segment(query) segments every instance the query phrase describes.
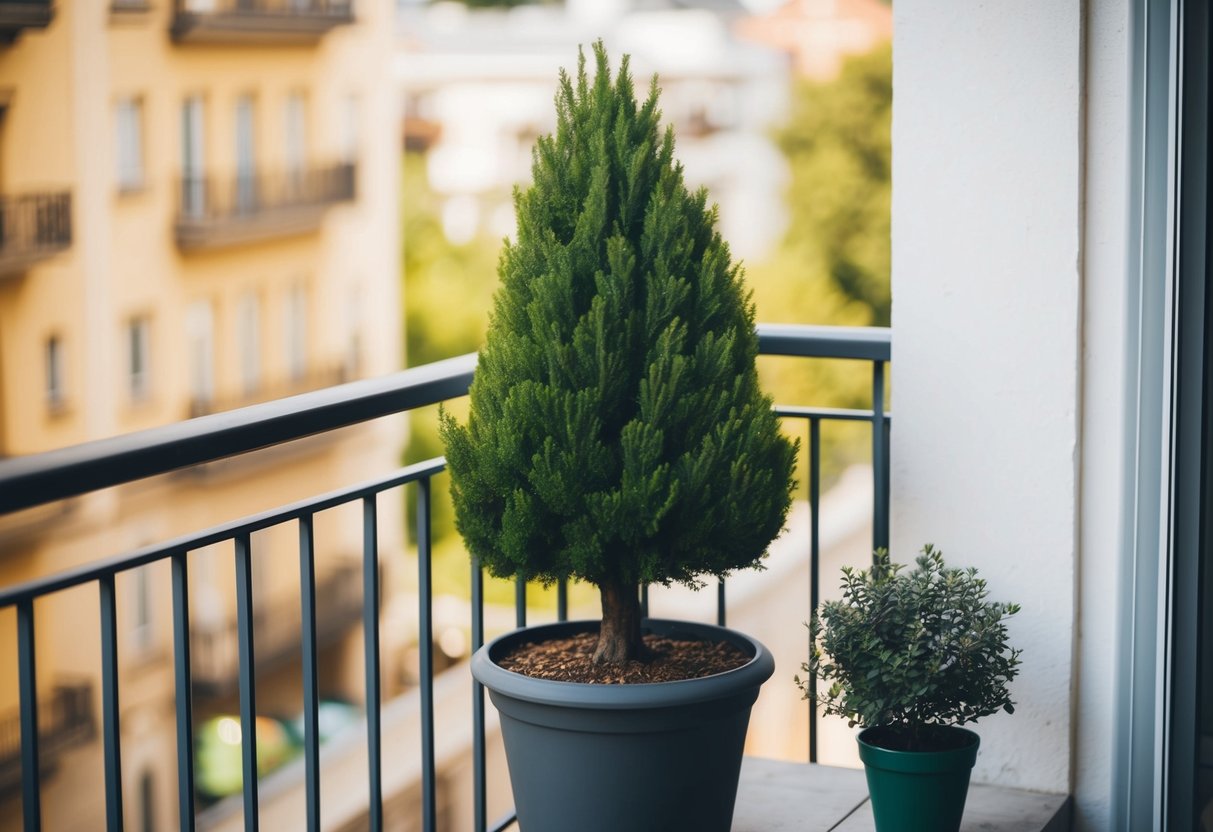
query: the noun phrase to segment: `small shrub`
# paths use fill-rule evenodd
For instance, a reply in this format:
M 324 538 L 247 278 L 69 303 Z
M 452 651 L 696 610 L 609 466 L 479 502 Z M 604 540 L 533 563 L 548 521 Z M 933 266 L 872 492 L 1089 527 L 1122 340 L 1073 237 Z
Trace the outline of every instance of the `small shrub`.
M 1020 610 L 1017 604 L 987 602 L 986 582 L 976 577 L 976 569 L 946 569 L 941 553 L 928 543 L 911 571 L 891 562 L 887 551 L 878 551 L 873 566 L 866 571 L 843 567 L 842 600 L 823 603 L 809 624 L 811 639 L 810 658 L 801 668 L 828 685 L 819 692 L 811 683 L 812 675 L 795 679 L 806 697 L 824 706 L 825 713 L 847 718 L 851 726 L 885 728 L 883 744 L 915 751 L 934 745 L 939 733 L 934 726 L 963 724 L 998 711 L 1014 712 L 1007 686 L 1018 673 L 1020 651 L 1008 647 L 1006 619 Z

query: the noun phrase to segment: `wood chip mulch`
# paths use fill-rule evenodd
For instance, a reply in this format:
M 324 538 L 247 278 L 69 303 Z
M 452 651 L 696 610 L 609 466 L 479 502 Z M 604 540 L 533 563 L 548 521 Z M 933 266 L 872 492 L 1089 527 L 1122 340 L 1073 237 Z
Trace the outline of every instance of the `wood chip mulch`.
M 672 639 L 650 634 L 643 637 L 648 656 L 643 661 L 632 661 L 622 665 L 596 665 L 591 661 L 597 640 L 596 633 L 585 633 L 568 638 L 521 645 L 497 662 L 502 668 L 536 678 L 594 684 L 637 684 L 684 680 L 712 675 L 734 669 L 747 663 L 751 659 L 730 643 Z

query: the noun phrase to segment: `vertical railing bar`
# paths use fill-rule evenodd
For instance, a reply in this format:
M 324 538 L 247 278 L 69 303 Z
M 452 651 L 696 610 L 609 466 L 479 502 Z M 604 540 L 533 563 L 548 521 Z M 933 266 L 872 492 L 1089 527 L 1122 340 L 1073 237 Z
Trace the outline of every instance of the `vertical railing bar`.
M 435 832 L 437 825 L 436 813 L 433 685 L 433 630 L 432 607 L 430 477 L 418 480 L 417 514 L 416 518 L 420 613 L 420 673 L 422 777 L 422 818 L 424 832 Z
M 557 621 L 564 622 L 568 620 L 568 587 L 566 579 L 562 579 L 557 582 Z
M 484 688 L 480 682 L 473 680 L 473 781 L 474 803 L 474 832 L 485 832 L 487 820 L 485 744 L 485 711 Z M 483 571 L 477 558 L 473 556 L 471 566 L 472 621 L 471 627 L 472 653 L 476 652 L 483 644 L 484 637 L 483 618 Z
M 717 626 L 723 627 L 726 626 L 726 613 L 725 606 L 726 602 L 725 593 L 725 581 L 722 577 L 717 584 L 717 603 L 716 620 Z
M 115 575 L 109 574 L 99 579 L 100 603 L 103 738 L 104 758 L 104 774 L 106 798 L 106 827 L 109 832 L 117 832 L 123 828 L 122 788 L 119 713 L 117 624 Z
M 37 690 L 36 677 L 34 601 L 30 599 L 17 604 L 19 685 L 21 737 L 22 789 L 23 819 L 25 832 L 39 832 L 41 828 L 41 818 Z
M 192 715 L 188 599 L 188 577 L 186 552 L 178 552 L 171 557 L 172 575 L 174 659 L 178 796 L 179 825 L 181 832 L 193 832 L 195 826 Z
M 313 514 L 304 514 L 298 520 L 299 542 L 300 596 L 303 686 L 306 823 L 309 832 L 320 832 L 320 811 L 318 693 L 316 622 L 315 556 Z
M 886 451 L 884 421 L 884 395 L 885 361 L 873 361 L 873 384 L 872 439 L 874 512 L 873 521 L 873 550 L 887 549 L 889 544 L 888 507 L 886 488 L 888 461 Z
M 527 622 L 527 612 L 526 608 L 527 600 L 527 587 L 525 579 L 521 578 L 515 578 L 515 599 L 516 627 L 521 628 L 525 627 Z
M 366 683 L 367 741 L 369 788 L 369 824 L 372 832 L 383 832 L 381 758 L 381 688 L 379 644 L 379 586 L 376 494 L 372 494 L 363 498 L 363 619 Z
M 650 613 L 649 606 L 649 585 L 646 583 L 642 583 L 640 587 L 640 594 L 641 616 L 642 620 L 647 619 Z
M 883 472 L 882 493 L 883 507 L 886 529 L 889 529 L 891 505 L 891 494 L 890 490 L 891 466 L 891 421 L 883 413 L 881 421 L 883 428 L 882 434 L 883 440 L 885 465 Z
M 820 420 L 813 416 L 809 421 L 809 491 L 810 525 L 810 615 L 814 614 L 820 601 L 820 479 L 821 461 Z M 809 711 L 809 763 L 817 762 L 817 735 L 818 723 L 816 702 L 810 699 L 808 703 Z M 815 673 L 810 673 L 808 680 L 809 689 L 815 691 L 817 680 Z
M 259 826 L 256 751 L 256 709 L 253 631 L 252 564 L 251 539 L 248 533 L 235 536 L 235 551 L 239 672 L 239 691 L 241 722 L 244 825 L 247 832 L 257 832 Z

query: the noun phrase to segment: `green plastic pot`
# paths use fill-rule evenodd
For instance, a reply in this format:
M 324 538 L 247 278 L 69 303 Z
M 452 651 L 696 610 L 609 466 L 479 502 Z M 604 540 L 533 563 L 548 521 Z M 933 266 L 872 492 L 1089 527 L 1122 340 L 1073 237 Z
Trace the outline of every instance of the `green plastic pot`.
M 872 809 L 877 832 L 957 832 L 961 824 L 972 767 L 975 762 L 980 740 L 976 733 L 950 725 L 946 732 L 957 735 L 956 747 L 943 751 L 905 751 L 885 749 L 875 744 L 880 728 L 868 728 L 858 735 L 859 755 L 865 767 Z

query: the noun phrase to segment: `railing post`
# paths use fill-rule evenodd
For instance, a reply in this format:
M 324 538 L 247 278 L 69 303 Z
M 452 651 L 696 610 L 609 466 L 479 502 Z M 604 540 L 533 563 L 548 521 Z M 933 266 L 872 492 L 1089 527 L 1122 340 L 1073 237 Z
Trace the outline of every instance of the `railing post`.
M 810 520 L 810 616 L 814 615 L 820 602 L 820 479 L 821 457 L 820 420 L 812 416 L 809 420 L 809 473 L 808 477 Z M 808 743 L 809 763 L 817 762 L 817 703 L 811 699 L 808 703 L 809 711 L 809 730 Z M 810 673 L 808 679 L 810 689 L 816 691 L 816 673 Z
M 307 826 L 309 832 L 320 832 L 320 792 L 317 653 L 316 636 L 316 597 L 313 516 L 308 514 L 299 518 L 299 546 L 300 596 L 304 717 L 305 770 L 305 791 Z
M 437 825 L 436 811 L 433 691 L 433 629 L 432 614 L 430 478 L 426 477 L 418 481 L 417 518 L 417 550 L 419 577 L 420 615 L 419 648 L 420 652 L 422 784 L 423 829 L 427 832 L 435 832 Z
M 873 550 L 887 549 L 889 545 L 889 511 L 887 485 L 888 479 L 887 445 L 885 439 L 884 395 L 885 361 L 873 361 L 873 387 L 872 440 L 874 512 L 873 519 Z
M 38 739 L 38 713 L 36 671 L 34 603 L 31 599 L 17 604 L 19 685 L 21 734 L 22 794 L 23 819 L 25 832 L 39 832 L 41 828 L 40 781 Z
M 242 773 L 244 824 L 246 832 L 257 832 L 259 826 L 258 803 L 258 776 L 257 772 L 255 670 L 253 632 L 252 562 L 251 539 L 248 532 L 236 536 L 235 543 L 240 712 L 241 718 Z
M 485 708 L 484 689 L 481 683 L 473 679 L 473 786 L 474 808 L 474 832 L 485 832 L 487 822 L 485 740 Z M 472 556 L 471 561 L 471 637 L 473 655 L 483 644 L 484 637 L 483 616 L 483 572 L 478 557 Z
M 104 753 L 104 771 L 106 798 L 106 825 L 108 832 L 119 832 L 123 827 L 123 811 L 120 742 L 117 628 L 115 575 L 111 574 L 99 579 L 102 653 L 102 706 Z
M 195 826 L 194 811 L 194 788 L 190 646 L 187 552 L 182 551 L 172 555 L 172 582 L 175 700 L 179 824 L 181 832 L 193 832 Z
M 363 498 L 363 620 L 365 660 L 369 804 L 369 824 L 372 832 L 383 832 L 382 802 L 381 755 L 381 690 L 379 644 L 379 588 L 376 496 L 372 494 Z

